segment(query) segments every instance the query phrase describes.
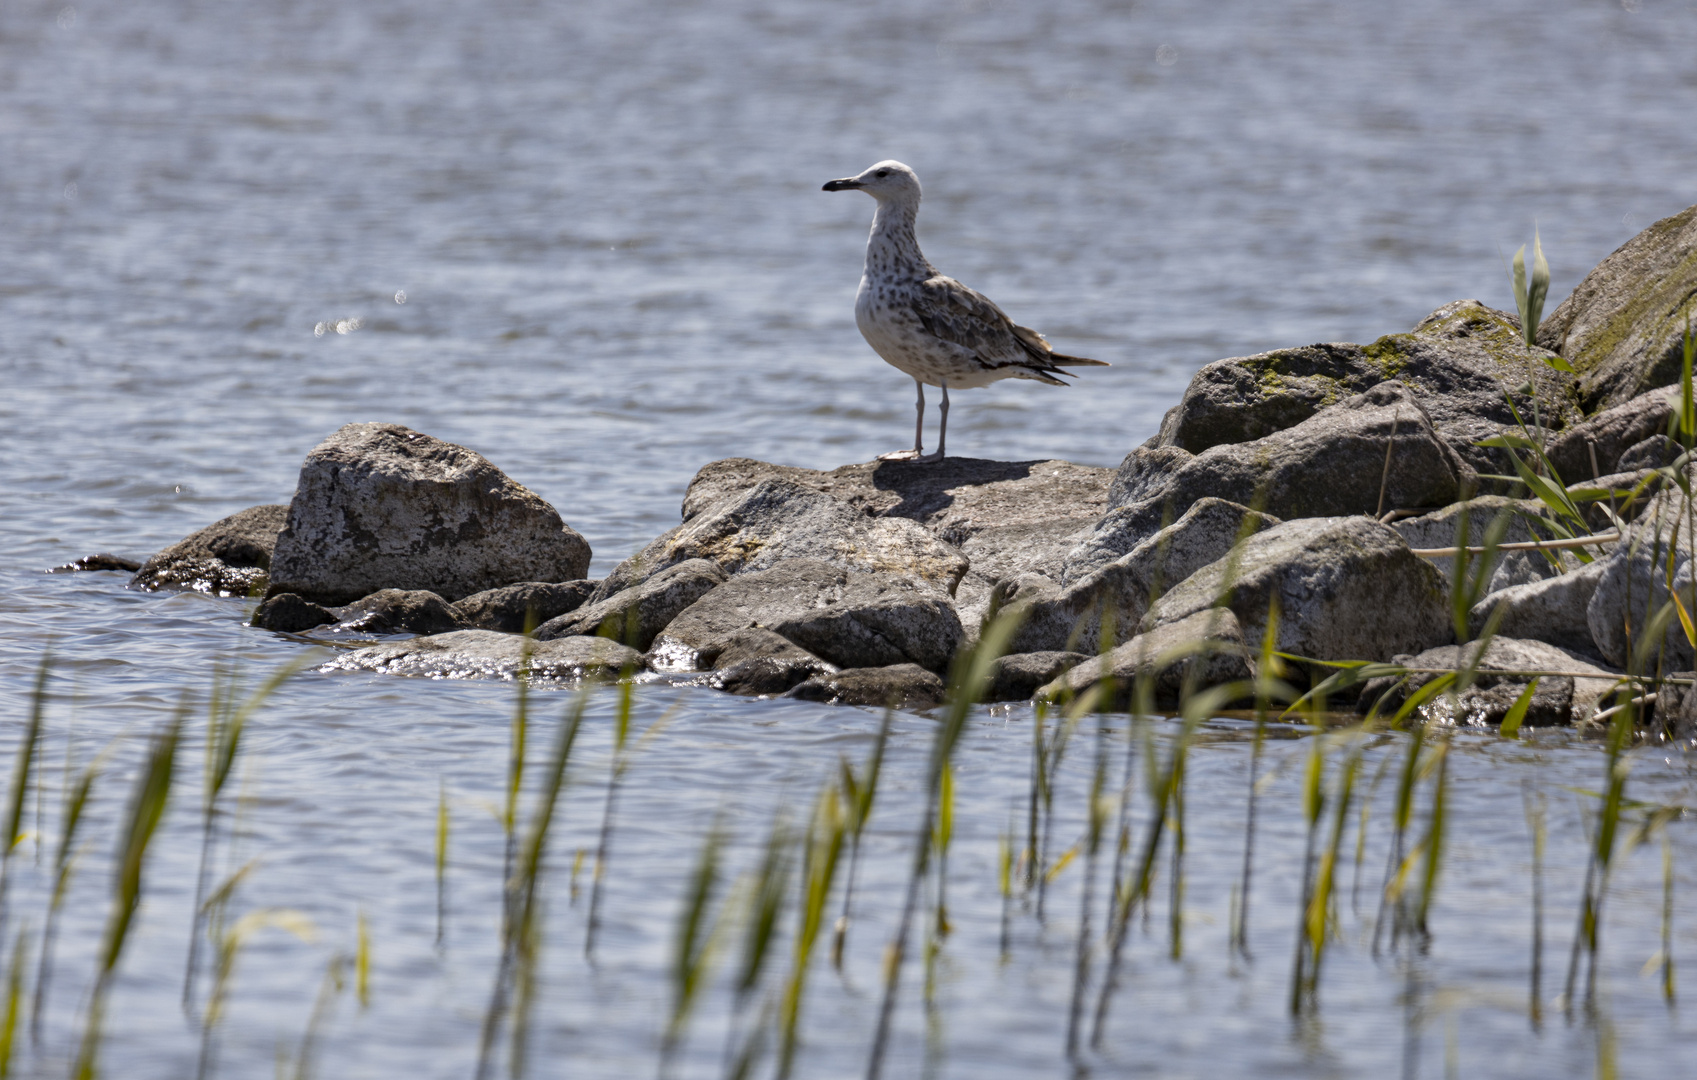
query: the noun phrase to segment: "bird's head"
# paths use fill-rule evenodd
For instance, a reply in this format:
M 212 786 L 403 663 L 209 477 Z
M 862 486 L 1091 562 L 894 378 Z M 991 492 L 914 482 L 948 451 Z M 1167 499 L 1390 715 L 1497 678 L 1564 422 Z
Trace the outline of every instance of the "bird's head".
M 824 191 L 860 190 L 865 192 L 881 202 L 891 201 L 917 203 L 921 196 L 920 182 L 913 170 L 899 161 L 886 160 L 873 165 L 857 176 L 829 181 L 822 186 Z

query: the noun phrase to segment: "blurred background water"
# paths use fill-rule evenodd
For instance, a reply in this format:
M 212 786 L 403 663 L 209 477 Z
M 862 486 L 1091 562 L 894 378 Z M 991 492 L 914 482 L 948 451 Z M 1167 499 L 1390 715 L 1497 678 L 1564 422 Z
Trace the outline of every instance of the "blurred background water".
M 675 521 L 685 483 L 705 461 L 733 455 L 827 468 L 907 445 L 912 387 L 861 342 L 851 315 L 871 201 L 817 189 L 886 156 L 907 161 L 926 184 L 920 237 L 931 260 L 1070 352 L 1111 361 L 1069 390 L 1012 382 L 956 397 L 952 452 L 1112 465 L 1151 433 L 1197 367 L 1226 355 L 1401 331 L 1458 296 L 1512 307 L 1503 259 L 1540 228 L 1558 302 L 1592 265 L 1645 225 L 1697 201 L 1697 5 L 1688 0 L 1361 4 L 1326 2 L 581 3 L 34 1 L 0 5 L 0 670 L 9 747 L 34 665 L 49 642 L 59 659 L 49 756 L 151 729 L 185 689 L 204 690 L 212 657 L 239 655 L 255 673 L 302 653 L 299 644 L 243 628 L 240 602 L 125 592 L 117 575 L 44 576 L 44 568 L 102 549 L 141 557 L 240 507 L 287 500 L 302 456 L 343 422 L 393 420 L 475 449 L 554 504 L 595 546 L 597 575 Z M 245 852 L 261 860 L 245 902 L 305 908 L 326 929 L 316 946 L 266 936 L 244 962 L 223 1055 L 226 1075 L 255 1075 L 302 1026 L 324 962 L 363 907 L 374 923 L 379 979 L 368 1013 L 346 1005 L 326 1037 L 332 1075 L 466 1075 L 492 956 L 499 843 L 481 804 L 500 789 L 511 688 L 308 675 L 286 687 L 255 734 Z M 795 799 L 877 723 L 865 713 L 647 688 L 652 713 L 679 706 L 634 788 L 603 967 L 585 973 L 564 899 L 533 1071 L 618 1076 L 652 1068 L 670 923 L 692 850 L 717 806 L 753 830 L 786 783 Z M 1354 957 L 1322 1032 L 1284 1022 L 1278 963 L 1231 975 L 1220 946 L 1237 826 L 1225 817 L 1198 827 L 1194 902 L 1204 942 L 1179 966 L 1148 958 L 1113 1069 L 1161 1075 L 1370 1075 L 1400 1065 L 1402 977 Z M 1467 839 L 1477 856 L 1448 879 L 1431 1023 L 1460 1014 L 1460 1060 L 1500 1077 L 1588 1071 L 1597 1027 L 1531 1031 L 1501 1002 L 1521 985 L 1524 943 L 1495 929 L 1525 883 L 1518 775 L 1583 787 L 1601 772 L 1595 751 L 1557 739 L 1533 753 L 1479 746 Z M 970 1077 L 1058 1070 L 1067 932 L 1052 926 L 1024 962 L 1000 969 L 981 937 L 959 947 L 937 1070 Z M 181 1076 L 196 1042 L 174 1007 L 194 853 L 189 769 L 181 803 L 162 834 L 149 905 L 112 1014 L 114 1075 Z M 962 914 L 994 917 L 993 844 L 1010 796 L 1024 789 L 1026 713 L 1012 709 L 975 733 L 975 856 L 962 857 Z M 1622 1056 L 1662 1072 L 1689 1058 L 1692 1031 L 1635 974 L 1654 944 L 1652 881 L 1613 975 Z M 33 1067 L 61 1072 L 103 911 L 102 846 L 77 884 L 49 1037 Z M 443 954 L 433 948 L 430 838 L 439 779 L 463 816 L 462 919 Z M 818 1004 L 808 1074 L 858 1072 L 871 1006 L 845 990 Z M 1677 756 L 1640 765 L 1647 781 L 1681 797 L 1686 765 Z M 897 881 L 903 840 L 892 824 L 869 880 Z M 897 739 L 913 777 L 929 722 L 910 719 Z M 595 704 L 583 761 L 605 763 L 605 704 Z M 916 1072 L 925 1040 L 913 1017 L 897 1056 Z M 1242 773 L 1241 744 L 1210 750 L 1223 776 Z M 121 803 L 118 771 L 96 810 L 109 826 Z M 1582 827 L 1572 806 L 1560 827 L 1575 860 Z M 708 1076 L 717 1059 L 707 1047 L 685 1064 Z M 876 976 L 870 929 L 859 992 Z

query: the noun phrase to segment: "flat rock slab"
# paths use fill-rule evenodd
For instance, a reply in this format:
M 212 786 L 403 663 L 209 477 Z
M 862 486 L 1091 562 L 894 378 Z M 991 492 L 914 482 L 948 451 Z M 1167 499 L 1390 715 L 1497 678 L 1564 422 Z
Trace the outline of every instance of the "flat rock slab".
M 320 666 L 320 672 L 363 671 L 441 679 L 514 679 L 527 658 L 532 679 L 570 682 L 588 677 L 610 677 L 626 669 L 641 670 L 642 654 L 605 638 L 573 637 L 544 642 L 527 641 L 523 636 L 483 630 L 465 630 L 351 650 Z
M 518 633 L 533 630 L 552 619 L 576 610 L 586 603 L 599 585 L 596 580 L 577 580 L 557 583 L 539 582 L 523 582 L 474 594 L 453 604 L 456 614 L 472 628 Z
M 1650 389 L 1678 381 L 1682 360 L 1682 338 L 1687 324 L 1697 324 L 1697 205 L 1658 221 L 1628 241 L 1594 268 L 1538 328 L 1538 344 L 1558 351 L 1580 375 L 1580 394 L 1589 408 L 1617 406 Z
M 1272 606 L 1279 610 L 1276 644 L 1279 651 L 1321 660 L 1389 660 L 1393 655 L 1413 653 L 1451 642 L 1453 633 L 1444 578 L 1431 564 L 1413 554 L 1404 540 L 1391 528 L 1365 516 L 1289 520 L 1251 536 L 1232 555 L 1196 572 L 1157 601 L 1143 621 L 1146 630 L 1189 618 L 1222 600 L 1235 614 L 1246 641 L 1261 642 Z
M 567 581 L 584 578 L 592 552 L 584 538 L 564 523 L 555 509 L 475 452 L 395 424 L 346 424 L 308 454 L 271 562 L 271 592 L 292 592 L 321 605 L 345 604 L 385 588 L 432 591 L 452 602 L 495 587 L 526 581 Z
M 1464 646 L 1447 645 L 1396 659 L 1409 668 L 1429 670 L 1410 675 L 1406 681 L 1388 676 L 1368 681 L 1363 687 L 1357 708 L 1364 713 L 1377 705 L 1381 716 L 1393 713 L 1413 693 L 1442 676 L 1434 672 L 1461 670 L 1477 662 L 1477 672 L 1472 684 L 1459 694 L 1440 694 L 1420 708 L 1425 717 L 1467 726 L 1498 726 L 1531 682 L 1530 672 L 1582 673 L 1589 677 L 1576 678 L 1573 674 L 1540 676 L 1523 722 L 1531 726 L 1555 726 L 1587 721 L 1602 696 L 1615 686 L 1618 677 L 1555 646 L 1539 641 L 1495 636 L 1481 655 L 1478 641 Z
M 813 678 L 794 687 L 784 696 L 800 700 L 872 707 L 914 709 L 931 707 L 942 703 L 945 692 L 944 684 L 938 676 L 913 664 L 902 664 L 881 667 L 846 669 Z
M 1051 699 L 1080 695 L 1111 679 L 1110 708 L 1128 708 L 1141 681 L 1149 687 L 1155 705 L 1177 705 L 1185 693 L 1252 679 L 1254 670 L 1247 657 L 1242 630 L 1230 609 L 1211 608 L 1140 634 L 1105 655 L 1088 658 L 1038 691 L 1039 696 Z
M 960 621 L 949 599 L 902 578 L 858 573 L 820 560 L 792 558 L 764 571 L 738 575 L 705 595 L 671 621 L 654 645 L 654 652 L 669 657 L 671 667 L 690 666 L 691 656 L 722 649 L 731 634 L 753 626 L 765 628 L 838 667 L 881 667 L 912 662 L 934 672 L 945 671 L 961 639 Z
M 786 559 L 812 559 L 863 572 L 899 577 L 929 586 L 942 594 L 952 593 L 968 564 L 955 546 L 943 542 L 909 519 L 872 517 L 854 505 L 782 477 L 769 476 L 749 488 L 732 492 L 660 537 L 614 569 L 596 592 L 597 602 L 641 582 L 667 568 L 692 559 L 708 560 L 730 575 L 766 570 Z
M 149 558 L 130 581 L 131 587 L 147 590 L 182 589 L 224 596 L 245 596 L 265 593 L 277 539 L 285 524 L 288 506 L 264 505 L 246 509 L 206 527 Z

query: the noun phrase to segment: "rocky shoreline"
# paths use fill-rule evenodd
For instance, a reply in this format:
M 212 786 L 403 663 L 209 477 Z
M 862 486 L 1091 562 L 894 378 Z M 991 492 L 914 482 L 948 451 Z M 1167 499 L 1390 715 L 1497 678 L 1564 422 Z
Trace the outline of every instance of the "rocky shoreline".
M 1321 344 L 1217 361 L 1200 369 L 1157 433 L 1112 470 L 1056 461 L 875 462 L 819 471 L 735 458 L 704 465 L 685 491 L 680 522 L 598 580 L 586 579 L 590 546 L 552 507 L 475 452 L 390 423 L 347 424 L 308 454 L 292 501 L 235 513 L 157 554 L 136 570 L 131 585 L 262 598 L 253 626 L 330 642 L 356 635 L 416 635 L 343 651 L 324 668 L 447 677 L 512 677 L 525 662 L 538 678 L 657 671 L 744 694 L 919 708 L 940 701 L 950 663 L 1002 610 L 1022 617 L 989 691 L 994 701 L 1082 693 L 1110 677 L 1121 691 L 1142 675 L 1163 705 L 1185 692 L 1252 679 L 1263 640 L 1312 662 L 1398 662 L 1415 674 L 1350 690 L 1366 708 L 1417 691 L 1424 673 L 1475 666 L 1482 674 L 1452 707 L 1466 723 L 1499 723 L 1535 678 L 1525 723 L 1586 724 L 1607 704 L 1628 667 L 1665 675 L 1697 666 L 1668 590 L 1692 599 L 1692 508 L 1675 480 L 1691 473 L 1675 440 L 1686 322 L 1697 297 L 1697 206 L 1648 228 L 1598 266 L 1525 344 L 1517 317 L 1467 299 L 1442 306 L 1411 330 L 1367 344 Z M 63 569 L 125 569 L 125 560 L 102 554 Z M 1684 689 L 1662 691 L 1665 717 L 1680 724 Z M 1536 549 L 1531 542 L 1578 538 L 1569 547 Z

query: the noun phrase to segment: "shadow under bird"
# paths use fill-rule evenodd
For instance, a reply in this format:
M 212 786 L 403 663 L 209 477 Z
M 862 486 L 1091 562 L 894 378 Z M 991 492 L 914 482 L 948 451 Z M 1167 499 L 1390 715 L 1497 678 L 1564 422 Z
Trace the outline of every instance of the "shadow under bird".
M 950 386 L 975 389 L 1005 378 L 1022 378 L 1063 386 L 1064 366 L 1109 366 L 1106 362 L 1056 353 L 1040 333 L 1016 324 L 984 295 L 939 272 L 922 254 L 915 238 L 915 222 L 922 192 L 915 171 L 899 161 L 885 159 L 856 176 L 826 182 L 822 191 L 861 190 L 877 201 L 855 308 L 857 325 L 868 343 L 885 361 L 915 379 L 918 393 L 914 449 L 880 455 L 880 459 L 934 461 L 944 458 Z M 938 449 L 928 456 L 922 452 L 925 385 L 938 386 L 942 392 Z

